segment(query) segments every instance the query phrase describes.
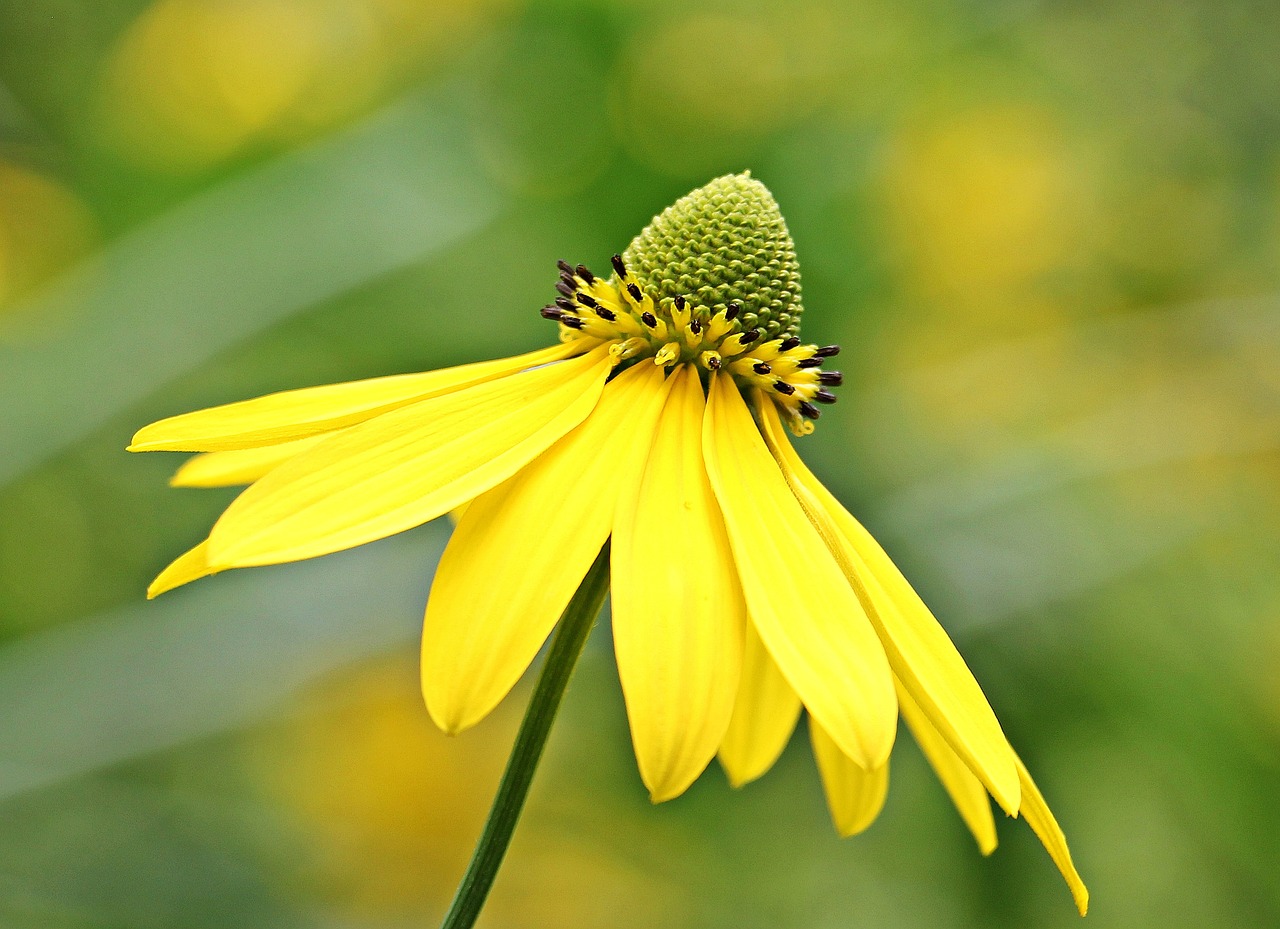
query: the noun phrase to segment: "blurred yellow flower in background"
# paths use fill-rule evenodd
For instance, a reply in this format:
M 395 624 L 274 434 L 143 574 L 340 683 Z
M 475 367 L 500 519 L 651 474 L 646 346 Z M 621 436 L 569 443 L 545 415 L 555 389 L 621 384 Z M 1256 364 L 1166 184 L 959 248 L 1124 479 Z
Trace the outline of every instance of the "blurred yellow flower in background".
M 410 61 L 422 55 L 441 60 L 460 39 L 504 5 L 507 0 L 472 0 L 444 5 L 381 0 L 160 0 L 140 15 L 121 36 L 108 63 L 99 106 L 102 136 L 121 157 L 142 167 L 178 173 L 200 172 L 256 146 L 285 143 L 338 123 L 365 109 L 402 78 Z
M 160 574 L 151 595 L 221 570 L 314 558 L 403 531 L 467 504 L 431 585 L 422 638 L 422 684 L 428 710 L 445 732 L 466 730 L 491 712 L 530 665 L 604 545 L 610 542 L 614 642 L 639 771 L 655 803 L 682 794 L 717 754 L 733 784 L 751 781 L 774 765 L 804 708 L 835 827 L 846 836 L 867 828 L 884 802 L 899 710 L 986 854 L 996 845 L 989 795 L 1011 816 L 1024 815 L 1067 880 L 1082 915 L 1089 901 L 1059 827 L 949 637 L 878 544 L 805 467 L 784 431 L 806 436 L 843 377 L 821 367 L 839 348 L 802 343 L 799 269 L 790 233 L 769 190 L 748 175 L 729 175 L 698 189 L 663 212 L 614 261 L 609 279 L 561 261 L 558 299 L 541 312 L 560 326 L 560 345 L 508 359 L 280 393 L 163 420 L 138 431 L 130 450 L 199 451 L 174 482 L 201 487 L 250 483 L 202 542 Z

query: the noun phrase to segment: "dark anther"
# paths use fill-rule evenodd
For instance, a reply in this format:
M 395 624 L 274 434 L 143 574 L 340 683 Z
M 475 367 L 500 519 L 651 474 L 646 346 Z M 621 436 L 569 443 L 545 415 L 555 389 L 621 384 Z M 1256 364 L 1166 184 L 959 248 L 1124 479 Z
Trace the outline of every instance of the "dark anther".
M 595 277 L 584 264 L 579 264 L 576 268 L 576 275 L 588 284 L 594 283 Z
M 638 303 L 642 301 L 643 297 L 641 290 L 635 283 L 627 284 L 627 291 L 634 301 Z
M 819 348 L 815 353 L 815 357 L 833 357 L 839 354 L 841 348 L 837 345 L 829 345 Z
M 615 254 L 611 259 L 611 263 L 615 271 L 620 278 L 625 278 L 627 275 L 626 267 L 620 254 Z
M 562 273 L 570 276 L 571 278 L 574 274 L 574 268 L 566 261 L 562 259 L 557 261 L 557 267 Z
M 605 320 L 611 322 L 616 320 L 616 314 L 612 311 L 606 308 L 597 306 L 595 310 L 596 315 Z
M 824 385 L 831 386 L 841 386 L 843 382 L 843 376 L 841 372 L 837 371 L 824 371 L 819 373 L 819 382 Z
M 750 344 L 758 339 L 760 334 L 758 329 L 752 329 L 743 333 L 740 337 L 741 344 L 746 345 Z
M 696 319 L 692 319 L 689 324 L 689 328 L 692 334 L 696 335 L 700 334 L 702 327 L 701 323 Z
M 677 295 L 674 299 L 674 303 L 676 308 L 680 310 L 684 310 L 686 306 L 686 302 L 685 298 L 681 295 Z
M 556 299 L 555 304 L 563 310 L 572 313 L 577 313 L 577 306 L 571 300 L 566 297 L 561 296 Z
M 725 313 L 726 321 L 731 321 L 737 317 L 741 310 L 741 307 L 737 302 L 728 304 Z
M 581 330 L 585 324 L 582 318 L 566 316 L 561 317 L 559 321 L 564 325 L 572 329 Z
M 815 356 L 810 358 L 801 360 L 797 362 L 797 367 L 801 369 L 814 368 L 821 366 L 823 360 Z
M 561 275 L 560 280 L 567 285 L 576 289 L 577 285 L 577 280 L 573 275 L 566 273 Z
M 708 367 L 712 370 L 719 370 L 721 366 L 721 360 L 717 357 L 713 356 L 708 359 Z
M 801 340 L 797 337 L 791 336 L 782 341 L 778 350 L 785 352 L 793 349 L 801 344 Z
M 837 400 L 837 396 L 826 390 L 820 390 L 815 393 L 814 399 L 821 403 L 828 404 L 834 404 Z
M 596 308 L 598 305 L 597 301 L 589 295 L 584 293 L 579 292 L 576 296 L 579 303 L 590 308 Z
M 657 320 L 653 313 L 646 311 L 641 315 L 641 319 L 644 324 L 650 328 L 656 328 Z
M 768 363 L 762 362 L 757 362 L 753 367 L 753 371 L 761 376 L 771 373 L 771 367 Z
M 574 287 L 561 280 L 556 286 L 556 290 L 567 297 L 573 297 L 576 291 Z
M 540 311 L 541 317 L 551 320 L 558 320 L 564 315 L 563 310 L 555 306 L 549 305 L 543 307 Z
M 788 382 L 780 379 L 774 381 L 774 389 L 781 394 L 789 396 L 795 393 L 795 387 Z
M 799 405 L 799 410 L 801 414 L 810 419 L 817 420 L 820 416 L 820 410 L 808 401 L 802 401 Z

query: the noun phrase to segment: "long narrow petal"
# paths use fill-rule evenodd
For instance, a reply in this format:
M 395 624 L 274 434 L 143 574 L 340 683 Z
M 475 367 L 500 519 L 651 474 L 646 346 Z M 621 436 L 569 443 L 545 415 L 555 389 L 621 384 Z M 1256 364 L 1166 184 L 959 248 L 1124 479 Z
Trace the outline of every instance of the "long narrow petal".
M 713 374 L 704 429 L 704 451 L 711 481 L 723 512 L 751 619 L 781 670 L 807 707 L 846 754 L 869 770 L 882 766 L 889 756 L 896 730 L 896 702 L 890 669 L 882 647 L 859 600 L 781 474 L 733 380 Z
M 786 747 L 801 712 L 800 698 L 784 677 L 753 626 L 749 621 L 745 628 L 742 673 L 731 719 L 718 753 L 719 760 L 732 786 L 739 787 L 761 776 L 769 770 Z
M 1074 865 L 1063 833 L 1038 788 L 1020 759 L 1015 759 L 1022 790 L 1022 806 L 1019 811 L 1043 844 L 1066 881 L 1081 916 L 1088 914 L 1089 893 Z
M 390 410 L 564 358 L 573 349 L 563 344 L 523 355 L 421 373 L 389 376 L 274 393 L 253 399 L 200 410 L 154 422 L 136 432 L 129 451 L 208 451 L 244 448 L 275 444 L 359 423 Z
M 1019 787 L 1011 748 L 979 685 L 947 635 L 878 544 L 804 465 L 785 435 L 774 405 L 762 397 L 758 403 L 768 443 L 794 493 L 823 537 L 851 585 L 860 593 L 895 674 L 945 739 L 983 781 L 1002 807 L 1011 815 L 1018 809 Z
M 863 831 L 871 825 L 882 810 L 887 794 L 889 778 L 889 765 L 887 761 L 880 767 L 866 770 L 845 755 L 811 715 L 809 725 L 811 744 L 823 784 L 828 806 L 834 824 L 841 837 L 850 837 Z
M 170 485 L 176 487 L 210 488 L 251 484 L 264 476 L 270 471 L 294 457 L 313 448 L 330 435 L 320 434 L 277 444 L 251 448 L 199 453 L 182 464 L 170 480 Z
M 177 558 L 159 574 L 147 589 L 147 598 L 152 599 L 172 589 L 217 572 L 209 567 L 206 555 L 207 541 L 203 541 Z
M 640 363 L 622 373 L 607 386 L 594 411 L 583 424 L 509 480 L 476 498 L 464 513 L 441 559 L 427 604 L 422 643 L 423 694 L 432 717 L 444 731 L 455 733 L 478 722 L 504 697 L 534 657 L 610 532 L 620 491 L 639 480 L 657 419 L 668 391 L 660 368 Z
M 746 610 L 720 512 L 706 474 L 700 441 L 705 398 L 695 369 L 686 365 L 673 374 L 671 391 L 660 416 L 642 478 L 623 491 L 613 526 L 611 595 L 615 651 L 640 773 L 654 803 L 681 795 L 711 761 L 728 728 L 740 677 Z
M 209 563 L 222 568 L 296 561 L 345 549 L 406 530 L 438 516 L 506 479 L 584 420 L 595 405 L 613 361 L 603 349 L 590 354 L 413 404 L 347 429 L 274 470 L 246 490 L 213 526 L 209 547 Z
M 906 690 L 899 684 L 898 695 L 900 711 L 914 737 L 975 839 L 983 856 L 991 854 L 997 846 L 997 836 L 988 793 L 982 783 L 939 733 Z

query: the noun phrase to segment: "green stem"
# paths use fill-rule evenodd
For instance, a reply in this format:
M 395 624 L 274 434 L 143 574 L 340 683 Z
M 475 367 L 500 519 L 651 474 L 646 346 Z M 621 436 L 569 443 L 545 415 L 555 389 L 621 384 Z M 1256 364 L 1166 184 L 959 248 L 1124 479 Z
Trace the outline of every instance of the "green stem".
M 486 823 L 441 929 L 470 929 L 478 917 L 508 847 L 553 722 L 570 677 L 609 588 L 609 546 L 607 541 L 563 613 L 520 728 Z

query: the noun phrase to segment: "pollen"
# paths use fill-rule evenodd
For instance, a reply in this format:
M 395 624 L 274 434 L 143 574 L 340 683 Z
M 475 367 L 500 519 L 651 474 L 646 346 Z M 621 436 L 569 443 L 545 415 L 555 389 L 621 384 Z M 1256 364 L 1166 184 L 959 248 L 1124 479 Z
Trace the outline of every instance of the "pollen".
M 747 396 L 757 389 L 773 401 L 794 435 L 809 435 L 821 412 L 815 404 L 834 403 L 836 396 L 827 389 L 843 382 L 840 372 L 821 370 L 824 361 L 838 353 L 838 347 L 803 343 L 798 333 L 801 310 L 799 269 L 792 240 L 772 195 L 760 182 L 745 174 L 724 176 L 682 198 L 658 216 L 640 233 L 623 254 L 613 255 L 609 277 L 593 275 L 584 265 L 559 261 L 558 297 L 540 312 L 560 325 L 561 341 L 580 345 L 584 352 L 606 343 L 620 370 L 644 360 L 672 372 L 680 364 L 696 367 L 704 383 L 711 371 L 727 372 Z

